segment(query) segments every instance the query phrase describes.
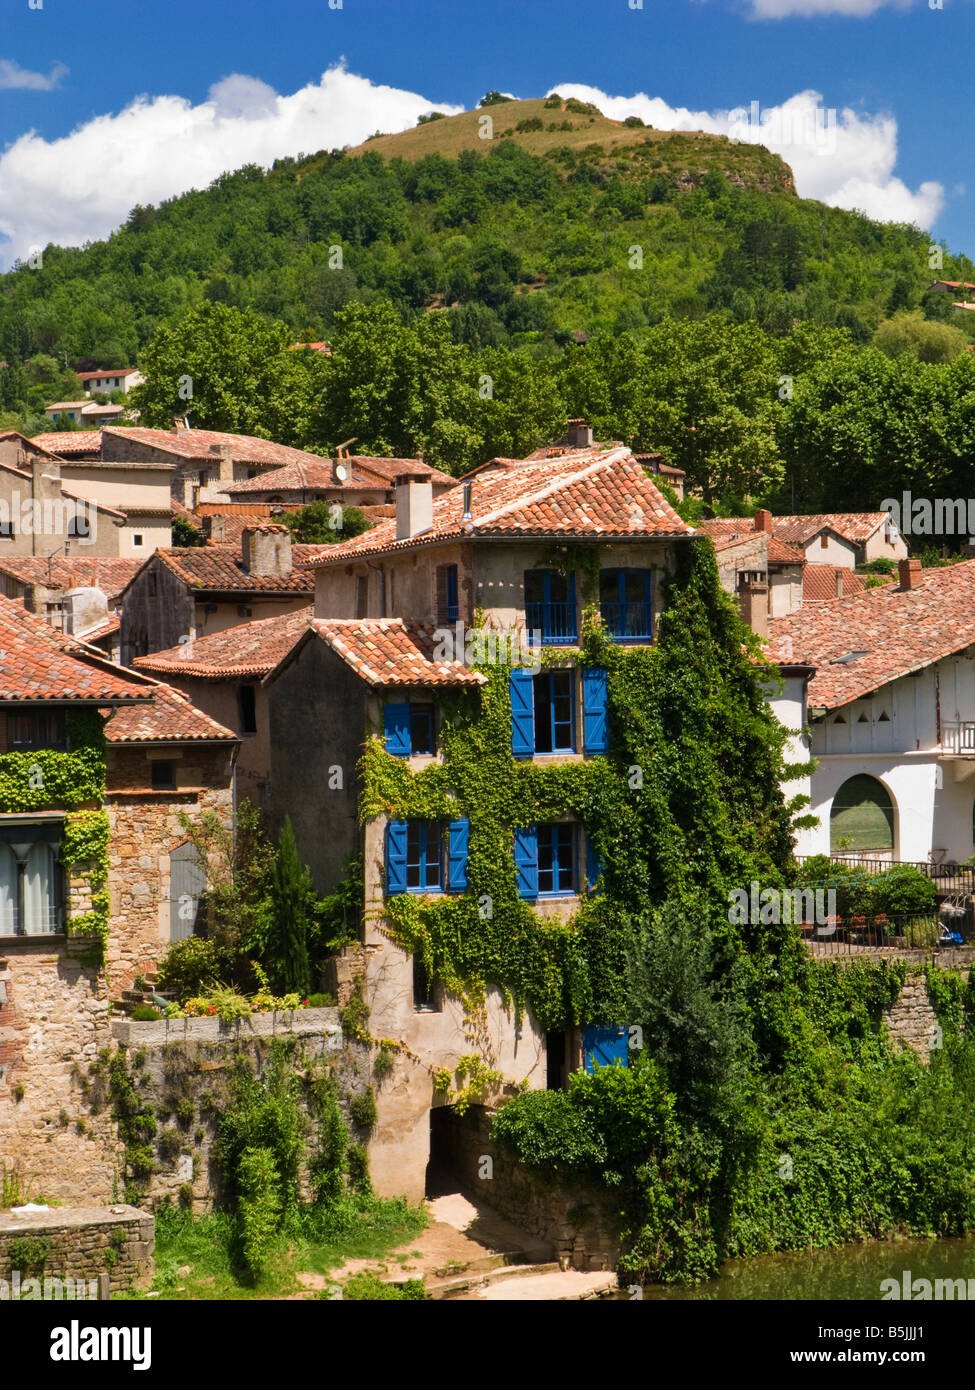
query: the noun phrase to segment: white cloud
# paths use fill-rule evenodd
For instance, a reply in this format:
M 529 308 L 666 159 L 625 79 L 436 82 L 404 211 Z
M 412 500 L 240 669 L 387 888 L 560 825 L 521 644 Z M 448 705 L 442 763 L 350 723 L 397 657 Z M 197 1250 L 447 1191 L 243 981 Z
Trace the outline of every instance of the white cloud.
M 24 69 L 14 60 L 0 58 L 0 89 L 17 89 L 47 91 L 56 88 L 69 70 L 65 64 L 56 61 L 48 75 Z
M 369 82 L 337 65 L 324 72 L 319 82 L 283 97 L 259 79 L 235 73 L 212 85 L 206 101 L 195 106 L 178 96 L 140 97 L 119 113 L 98 116 L 63 138 L 49 141 L 30 131 L 11 143 L 0 156 L 0 237 L 7 239 L 0 249 L 6 265 L 51 242 L 70 246 L 109 235 L 136 203 L 155 203 L 195 187 L 204 187 L 221 173 L 251 162 L 267 167 L 277 158 L 359 143 L 378 129 L 391 132 L 413 128 L 419 115 L 437 109 L 452 115 L 463 108 L 432 102 L 415 93 Z
M 641 93 L 631 97 L 613 97 L 587 85 L 556 83 L 550 90 L 595 103 L 606 115 L 618 121 L 635 114 L 657 129 L 671 131 L 704 131 L 766 146 L 791 165 L 799 195 L 847 209 L 860 209 L 879 221 L 913 222 L 930 229 L 945 206 L 945 190 L 939 182 L 925 181 L 914 191 L 893 174 L 897 158 L 897 122 L 890 114 L 862 115 L 848 107 L 836 112 L 823 107 L 821 94 L 811 90 L 797 94 L 778 106 L 766 108 L 750 102 L 747 110 L 707 112 L 669 106 L 665 101 Z
M 776 19 L 796 17 L 815 17 L 836 15 L 858 18 L 869 17 L 885 6 L 903 10 L 914 4 L 916 0 L 751 0 L 751 16 L 757 19 Z

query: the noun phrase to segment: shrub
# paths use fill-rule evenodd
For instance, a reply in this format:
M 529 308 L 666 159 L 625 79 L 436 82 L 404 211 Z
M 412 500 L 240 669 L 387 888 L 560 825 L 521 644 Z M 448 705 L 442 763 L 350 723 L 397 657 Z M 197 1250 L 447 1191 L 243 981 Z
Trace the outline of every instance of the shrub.
M 601 116 L 602 112 L 595 104 L 584 102 L 575 98 L 568 98 L 565 103 L 565 111 L 573 113 L 592 116 Z
M 39 1271 L 43 1269 L 50 1255 L 50 1240 L 43 1237 L 19 1237 L 10 1241 L 8 1248 L 8 1256 L 11 1270 L 18 1270 L 22 1272 Z
M 163 1019 L 164 1015 L 160 1010 L 148 1004 L 142 1003 L 134 1007 L 131 1013 L 131 1017 L 133 1021 L 157 1021 Z
M 544 109 L 561 109 L 562 103 L 562 97 L 557 93 L 552 93 L 544 102 Z
M 634 128 L 646 128 L 645 123 L 639 116 L 631 115 L 624 119 L 623 123 L 625 127 Z
M 370 1085 L 363 1093 L 352 1096 L 349 1103 L 349 1112 L 355 1124 L 364 1129 L 370 1129 L 375 1125 L 377 1118 L 377 1109 L 373 1090 Z
M 232 976 L 231 962 L 228 953 L 220 949 L 211 941 L 200 937 L 192 936 L 171 945 L 162 958 L 158 971 L 161 988 L 176 995 L 181 1001 L 203 994 L 206 989 L 221 980 L 229 980 Z
M 357 1144 L 349 1145 L 347 1156 L 347 1168 L 349 1185 L 353 1192 L 362 1195 L 370 1195 L 372 1191 L 367 1154 L 365 1147 Z
M 606 1161 L 607 1153 L 605 1142 L 592 1126 L 589 1116 L 573 1105 L 568 1094 L 562 1091 L 534 1091 L 525 1093 L 506 1102 L 493 1118 L 491 1138 L 510 1150 L 528 1167 L 581 1171 L 595 1169 Z
M 246 1268 L 254 1280 L 259 1279 L 268 1266 L 278 1226 L 280 1207 L 277 1172 L 272 1151 L 268 1147 L 245 1148 L 241 1155 L 238 1170 L 241 1254 Z
M 342 1287 L 343 1301 L 425 1301 L 427 1296 L 423 1279 L 411 1279 L 400 1285 L 383 1281 L 376 1275 L 368 1272 L 364 1272 L 349 1278 Z M 330 1290 L 322 1290 L 318 1297 L 325 1299 L 332 1297 Z

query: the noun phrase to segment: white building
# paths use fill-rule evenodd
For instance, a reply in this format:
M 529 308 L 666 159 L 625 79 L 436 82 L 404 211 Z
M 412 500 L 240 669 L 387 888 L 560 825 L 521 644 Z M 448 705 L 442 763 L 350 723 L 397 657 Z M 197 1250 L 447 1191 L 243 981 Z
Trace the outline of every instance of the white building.
M 787 794 L 808 793 L 819 827 L 800 831 L 796 853 L 845 855 L 883 862 L 959 863 L 975 853 L 975 560 L 923 572 L 917 559 L 900 563 L 899 582 L 803 610 L 770 623 L 769 654 L 792 671 L 803 665 L 816 669 L 805 684 L 806 719 L 802 719 L 801 679 L 787 679 L 787 691 L 772 704 L 786 728 L 809 730 L 795 741 L 797 751 L 807 750 L 816 763 L 810 778 L 788 785 Z

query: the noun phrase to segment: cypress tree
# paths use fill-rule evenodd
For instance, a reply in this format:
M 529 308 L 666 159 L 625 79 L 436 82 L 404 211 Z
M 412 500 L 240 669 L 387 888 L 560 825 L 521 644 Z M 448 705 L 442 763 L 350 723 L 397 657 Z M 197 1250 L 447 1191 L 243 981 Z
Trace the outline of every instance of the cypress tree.
M 286 817 L 281 831 L 271 885 L 273 920 L 267 951 L 268 970 L 273 988 L 280 993 L 297 992 L 304 996 L 309 987 L 310 969 L 308 951 L 308 932 L 315 895 L 309 871 L 300 858 L 290 818 Z

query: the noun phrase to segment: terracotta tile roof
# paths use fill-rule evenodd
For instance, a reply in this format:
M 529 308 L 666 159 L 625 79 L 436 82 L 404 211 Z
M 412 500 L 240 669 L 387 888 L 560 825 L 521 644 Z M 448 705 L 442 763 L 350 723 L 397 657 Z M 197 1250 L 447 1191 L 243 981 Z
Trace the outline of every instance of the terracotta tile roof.
M 911 590 L 901 590 L 899 583 L 868 589 L 858 595 L 817 605 L 769 622 L 770 648 L 781 656 L 788 653 L 790 660 L 818 667 L 809 689 L 809 704 L 832 709 L 856 699 L 892 681 L 975 644 L 975 560 L 922 571 Z
M 231 446 L 235 462 L 262 465 L 269 468 L 285 466 L 297 462 L 320 462 L 319 456 L 271 441 L 253 437 L 200 429 L 190 429 L 178 434 L 172 431 L 140 427 L 106 426 L 102 434 L 151 446 L 185 459 L 214 461 L 220 446 Z
M 310 552 L 317 559 L 322 546 L 292 547 L 293 568 L 290 574 L 283 576 L 252 576 L 244 569 L 240 548 L 234 545 L 213 544 L 203 547 L 157 549 L 152 559 L 163 564 L 194 590 L 227 592 L 232 591 L 313 593 L 314 577 L 307 568 L 307 557 L 295 552 Z
M 100 452 L 101 444 L 101 430 L 88 430 L 86 431 L 63 431 L 44 433 L 33 436 L 30 442 L 44 451 L 63 457 L 73 454 L 89 452 Z
M 193 705 L 182 693 L 165 684 L 153 683 L 149 688 L 150 699 L 148 704 L 118 708 L 111 716 L 105 727 L 105 738 L 110 744 L 163 742 L 212 741 L 235 743 L 238 739 L 235 733 L 219 724 Z
M 452 488 L 433 502 L 433 524 L 427 531 L 397 542 L 395 520 L 383 523 L 358 537 L 328 549 L 318 562 L 320 566 L 342 563 L 356 557 L 415 548 L 452 539 L 498 537 L 543 537 L 553 539 L 598 539 L 687 536 L 696 534 L 681 520 L 625 446 L 609 450 L 572 451 L 551 459 L 524 461 L 479 472 L 470 479 L 471 517 L 464 520 L 464 501 L 467 485 Z
M 803 574 L 803 603 L 814 602 L 833 601 L 838 597 L 849 597 L 866 591 L 865 580 L 848 567 L 807 562 Z M 837 594 L 837 575 L 842 585 L 841 593 Z
M 77 372 L 76 374 L 82 381 L 101 378 L 118 377 L 123 377 L 134 374 L 137 369 L 131 367 L 122 369 L 103 369 L 88 371 Z
M 890 520 L 890 514 L 885 511 L 862 513 L 799 515 L 772 517 L 773 532 L 786 542 L 804 543 L 824 529 L 830 529 L 846 539 L 859 544 L 869 539 L 880 526 Z
M 193 642 L 134 659 L 133 665 L 138 669 L 162 676 L 184 675 L 204 679 L 227 680 L 264 676 L 282 660 L 306 630 L 314 616 L 314 607 L 310 605 L 293 613 L 252 621 L 197 639 Z
M 757 531 L 753 528 L 733 531 L 726 527 L 717 528 L 714 521 L 701 521 L 696 524 L 698 529 L 703 531 L 711 537 L 714 550 L 718 552 L 752 541 L 757 537 L 767 536 L 766 554 L 769 562 L 780 564 L 805 564 L 804 552 L 792 546 L 787 545 L 772 533 Z
M 0 701 L 49 701 L 86 703 L 125 700 L 147 701 L 151 693 L 144 679 L 124 673 L 76 641 L 57 632 L 43 620 L 29 613 L 16 601 L 0 597 Z
M 189 513 L 199 518 L 216 515 L 228 515 L 247 517 L 271 517 L 271 504 L 261 502 L 225 503 L 208 502 L 210 503 L 198 503 L 194 513 Z
M 344 482 L 335 480 L 332 461 L 318 458 L 315 462 L 297 462 L 273 473 L 227 485 L 223 490 L 236 497 L 273 489 L 277 491 L 329 490 L 373 488 L 387 490 L 392 487 L 397 476 L 406 470 L 429 477 L 434 484 L 452 486 L 458 481 L 449 475 L 413 459 L 368 458 L 361 456 L 351 456 L 342 460 L 347 466 L 350 474 Z
M 129 559 L 61 557 L 49 560 L 40 556 L 0 557 L 0 574 L 8 575 L 21 583 L 63 589 L 94 587 L 102 589 L 111 603 L 115 600 L 145 562 L 140 559 Z
M 77 636 L 79 640 L 89 644 L 94 644 L 120 630 L 122 620 L 118 614 L 112 614 L 105 621 Z
M 312 619 L 307 631 L 265 680 L 270 681 L 307 641 L 317 638 L 325 642 L 370 686 L 381 687 L 420 685 L 484 685 L 487 678 L 458 661 L 445 661 L 434 658 L 434 627 L 397 618 L 384 619 Z
M 404 472 L 419 473 L 429 477 L 435 485 L 454 486 L 458 480 L 450 474 L 426 464 L 422 460 L 414 458 L 393 458 L 374 456 L 349 455 L 343 460 L 352 464 L 355 470 L 364 475 L 372 475 L 383 480 L 391 486 L 397 477 Z

